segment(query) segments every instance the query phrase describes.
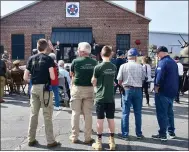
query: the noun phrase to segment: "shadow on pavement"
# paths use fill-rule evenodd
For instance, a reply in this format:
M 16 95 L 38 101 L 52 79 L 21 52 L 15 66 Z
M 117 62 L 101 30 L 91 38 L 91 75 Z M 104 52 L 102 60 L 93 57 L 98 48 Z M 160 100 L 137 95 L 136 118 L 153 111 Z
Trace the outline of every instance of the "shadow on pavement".
M 8 108 L 8 107 L 1 104 L 0 107 L 1 108 Z
M 160 151 L 158 150 L 165 151 L 176 151 L 175 149 L 167 148 L 161 148 L 163 149 L 157 148 L 148 147 L 135 145 L 128 144 L 130 145 L 122 144 L 116 144 L 116 151 Z M 104 146 L 103 150 L 109 150 L 109 145 L 107 144 L 103 144 L 103 148 Z
M 30 107 L 29 102 L 28 103 L 26 102 L 12 101 L 7 101 L 2 104 L 10 104 L 23 107 Z
M 18 106 L 27 107 L 31 106 L 29 104 L 29 98 L 27 96 L 13 95 L 7 95 L 3 98 L 5 101 L 3 104 L 3 105 L 10 104 Z
M 168 141 L 164 142 L 159 141 L 161 140 L 155 140 L 151 138 L 146 137 L 143 139 L 138 139 L 134 136 L 129 136 L 129 137 L 128 141 L 123 140 L 121 141 L 126 142 L 131 141 L 144 142 L 150 144 L 150 143 L 155 144 L 166 145 L 170 146 L 174 146 L 183 148 L 187 148 L 188 150 L 189 146 L 189 142 L 188 139 L 180 137 L 176 137 L 175 139 L 168 139 Z M 107 133 L 103 134 L 103 136 L 109 137 L 109 135 L 110 134 Z M 115 134 L 115 138 L 122 140 L 121 139 L 117 136 L 119 135 Z M 153 150 L 153 148 L 151 149 L 151 147 L 149 148 L 150 147 L 146 147 L 149 149 L 144 149 L 144 150 Z M 137 150 L 139 150 L 138 147 Z M 157 150 L 159 149 L 154 149 Z M 122 150 L 121 148 L 120 150 Z
M 42 145 L 38 143 L 35 147 L 36 148 L 42 149 L 48 151 L 88 151 L 86 149 L 82 149 L 74 148 L 66 147 L 63 145 L 58 146 L 53 148 L 47 148 L 47 146 L 46 145 Z

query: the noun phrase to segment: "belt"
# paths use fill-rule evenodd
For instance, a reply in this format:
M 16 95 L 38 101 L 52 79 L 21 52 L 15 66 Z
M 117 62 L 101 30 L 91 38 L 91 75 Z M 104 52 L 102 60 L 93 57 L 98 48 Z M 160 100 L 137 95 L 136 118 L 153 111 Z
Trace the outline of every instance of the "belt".
M 141 88 L 143 87 L 139 87 L 129 86 L 124 86 L 124 88 Z

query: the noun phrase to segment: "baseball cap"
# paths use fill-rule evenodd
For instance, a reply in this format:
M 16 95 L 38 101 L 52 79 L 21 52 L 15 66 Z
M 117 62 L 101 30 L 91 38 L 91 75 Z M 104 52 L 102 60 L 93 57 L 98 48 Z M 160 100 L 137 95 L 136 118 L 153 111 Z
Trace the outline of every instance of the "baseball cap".
M 128 56 L 138 56 L 138 52 L 136 48 L 131 48 L 128 52 Z
M 119 51 L 118 50 L 117 55 L 120 56 L 124 55 L 124 52 L 123 51 Z
M 160 48 L 159 46 L 156 52 L 156 53 L 163 52 L 168 52 L 168 49 L 164 46 L 160 46 Z
M 180 59 L 179 56 L 175 56 L 174 59 L 175 60 L 179 60 Z

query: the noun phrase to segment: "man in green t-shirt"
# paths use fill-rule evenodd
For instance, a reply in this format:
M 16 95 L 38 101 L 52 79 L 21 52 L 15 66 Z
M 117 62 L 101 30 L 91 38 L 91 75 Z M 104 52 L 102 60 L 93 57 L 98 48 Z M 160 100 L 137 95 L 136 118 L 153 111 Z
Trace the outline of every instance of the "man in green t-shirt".
M 103 62 L 96 66 L 94 70 L 94 74 L 92 80 L 93 86 L 96 86 L 96 95 L 95 100 L 96 104 L 97 124 L 97 135 L 98 137 L 96 141 L 92 146 L 95 150 L 101 150 L 102 148 L 102 144 L 101 140 L 102 138 L 103 124 L 105 116 L 105 112 L 106 113 L 106 117 L 108 121 L 109 126 L 110 134 L 109 142 L 110 150 L 115 150 L 114 132 L 115 130 L 114 115 L 115 111 L 114 92 L 114 80 L 116 73 L 116 66 L 110 62 L 111 54 L 112 54 L 112 50 L 109 46 L 104 46 L 101 52 L 101 56 L 103 60 Z
M 94 67 L 98 64 L 95 60 L 90 58 L 89 55 L 91 52 L 91 48 L 90 44 L 86 42 L 83 42 L 78 44 L 78 51 L 79 57 L 72 62 L 71 69 L 72 84 L 71 87 L 71 94 L 70 105 L 72 110 L 71 125 L 72 129 L 72 133 L 69 139 L 73 142 L 71 143 L 77 143 L 80 129 L 79 131 L 79 124 L 80 116 L 81 112 L 84 116 L 85 124 L 85 129 L 84 133 L 85 139 L 85 143 L 88 144 L 95 140 L 91 139 L 92 131 L 92 110 L 94 99 L 94 90 L 92 85 L 91 80 L 93 73 Z

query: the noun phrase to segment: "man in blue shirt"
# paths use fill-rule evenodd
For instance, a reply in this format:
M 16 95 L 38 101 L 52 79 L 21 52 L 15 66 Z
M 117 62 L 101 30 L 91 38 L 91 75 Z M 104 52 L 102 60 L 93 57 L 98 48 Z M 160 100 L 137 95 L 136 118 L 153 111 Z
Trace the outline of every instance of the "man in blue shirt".
M 168 132 L 170 136 L 171 139 L 175 138 L 174 118 L 173 107 L 173 102 L 175 97 L 176 97 L 178 90 L 178 78 L 179 80 L 178 71 L 178 67 L 174 60 L 168 55 L 168 50 L 165 46 L 160 46 L 157 50 L 157 55 L 160 60 L 159 60 L 157 68 L 156 68 L 154 84 L 155 86 L 155 101 L 157 118 L 159 126 L 160 127 L 159 134 L 155 135 L 151 135 L 153 139 L 159 139 L 163 141 L 167 141 L 167 137 L 166 132 L 168 127 Z

